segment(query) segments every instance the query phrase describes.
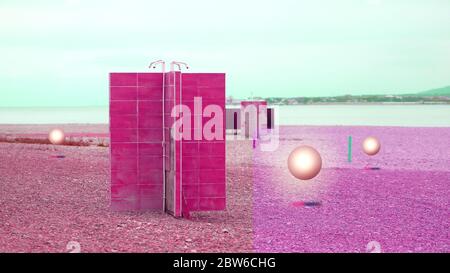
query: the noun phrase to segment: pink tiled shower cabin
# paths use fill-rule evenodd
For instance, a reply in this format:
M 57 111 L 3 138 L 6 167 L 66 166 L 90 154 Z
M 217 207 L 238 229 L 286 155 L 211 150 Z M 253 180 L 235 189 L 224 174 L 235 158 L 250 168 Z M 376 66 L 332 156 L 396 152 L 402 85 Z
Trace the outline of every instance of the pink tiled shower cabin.
M 113 210 L 123 211 L 150 210 L 164 210 L 178 217 L 184 212 L 192 211 L 225 210 L 226 202 L 225 169 L 225 94 L 225 73 L 191 73 L 169 72 L 165 73 L 110 73 L 110 126 L 111 148 L 111 205 Z M 179 108 L 181 104 L 191 108 L 191 139 L 184 137 L 178 140 L 174 136 L 172 125 L 180 117 L 171 115 L 174 106 Z M 219 136 L 211 140 L 202 134 L 202 126 L 213 117 L 203 112 L 208 105 L 218 105 L 223 114 L 216 117 L 222 119 L 220 125 L 214 127 Z M 194 111 L 194 98 L 201 99 L 201 106 Z

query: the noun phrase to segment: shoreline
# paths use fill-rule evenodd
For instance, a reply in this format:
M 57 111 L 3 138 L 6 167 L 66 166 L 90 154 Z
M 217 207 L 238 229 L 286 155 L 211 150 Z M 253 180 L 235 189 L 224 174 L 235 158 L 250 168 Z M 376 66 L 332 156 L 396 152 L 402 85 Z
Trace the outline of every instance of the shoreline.
M 20 124 L 16 125 L 12 124 L 0 124 L 0 143 L 33 144 L 41 144 L 52 145 L 48 139 L 48 132 L 54 128 L 61 128 L 65 133 L 66 139 L 65 143 L 59 146 L 90 146 L 109 147 L 110 142 L 109 131 L 109 124 L 82 124 L 74 123 L 72 124 Z M 411 126 L 369 125 L 281 125 L 278 130 L 288 130 L 301 128 L 322 129 L 327 130 L 351 128 L 357 129 L 359 128 L 384 129 L 412 129 L 435 130 L 450 128 L 449 126 Z M 229 132 L 226 136 L 226 140 L 234 140 L 234 135 Z
M 268 103 L 268 106 L 301 106 L 330 105 L 343 105 L 348 106 L 355 105 L 359 106 L 360 105 L 450 105 L 450 101 L 446 101 L 444 102 L 331 102 L 309 103 L 287 104 Z M 0 109 L 75 109 L 84 108 L 88 109 L 103 108 L 109 108 L 109 105 L 102 106 L 69 106 L 65 107 L 57 106 L 0 106 Z M 240 103 L 233 103 L 231 104 L 226 104 L 225 107 L 240 107 Z
M 55 128 L 60 128 L 65 132 L 66 140 L 62 146 L 90 146 L 109 147 L 109 124 L 0 124 L 0 143 L 13 143 L 36 144 L 46 144 L 51 145 L 48 139 L 48 135 L 49 131 Z

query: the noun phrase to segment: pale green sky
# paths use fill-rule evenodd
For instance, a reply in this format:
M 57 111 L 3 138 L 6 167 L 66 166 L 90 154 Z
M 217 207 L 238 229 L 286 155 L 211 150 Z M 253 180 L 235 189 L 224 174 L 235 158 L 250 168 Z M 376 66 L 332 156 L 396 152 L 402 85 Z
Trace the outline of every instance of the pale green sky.
M 235 0 L 213 1 L 209 0 L 111 1 L 96 1 L 78 0 L 58 1 L 46 0 L 36 1 L 0 0 L 0 106 L 63 106 L 108 105 L 108 73 L 112 71 L 147 71 L 148 62 L 158 59 L 187 61 L 194 72 L 227 72 L 227 94 L 236 97 L 247 97 L 252 93 L 261 96 L 314 96 L 352 94 L 407 93 L 450 85 L 450 0 L 444 0 L 328 0 L 273 0 Z

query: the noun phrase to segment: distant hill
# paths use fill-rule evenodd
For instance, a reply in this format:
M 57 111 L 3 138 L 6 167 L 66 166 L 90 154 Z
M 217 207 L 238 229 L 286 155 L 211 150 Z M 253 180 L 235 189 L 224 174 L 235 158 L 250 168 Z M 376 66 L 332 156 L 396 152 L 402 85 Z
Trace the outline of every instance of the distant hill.
M 438 88 L 425 91 L 420 92 L 415 94 L 415 95 L 424 96 L 450 96 L 450 86 L 445 86 L 447 87 Z

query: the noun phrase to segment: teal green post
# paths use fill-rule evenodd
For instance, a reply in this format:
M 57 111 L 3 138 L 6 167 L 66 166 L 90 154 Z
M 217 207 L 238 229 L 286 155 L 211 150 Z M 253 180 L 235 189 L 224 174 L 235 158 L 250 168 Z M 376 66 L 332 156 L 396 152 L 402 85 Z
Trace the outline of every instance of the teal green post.
M 348 162 L 352 162 L 352 138 L 350 135 L 348 138 Z

